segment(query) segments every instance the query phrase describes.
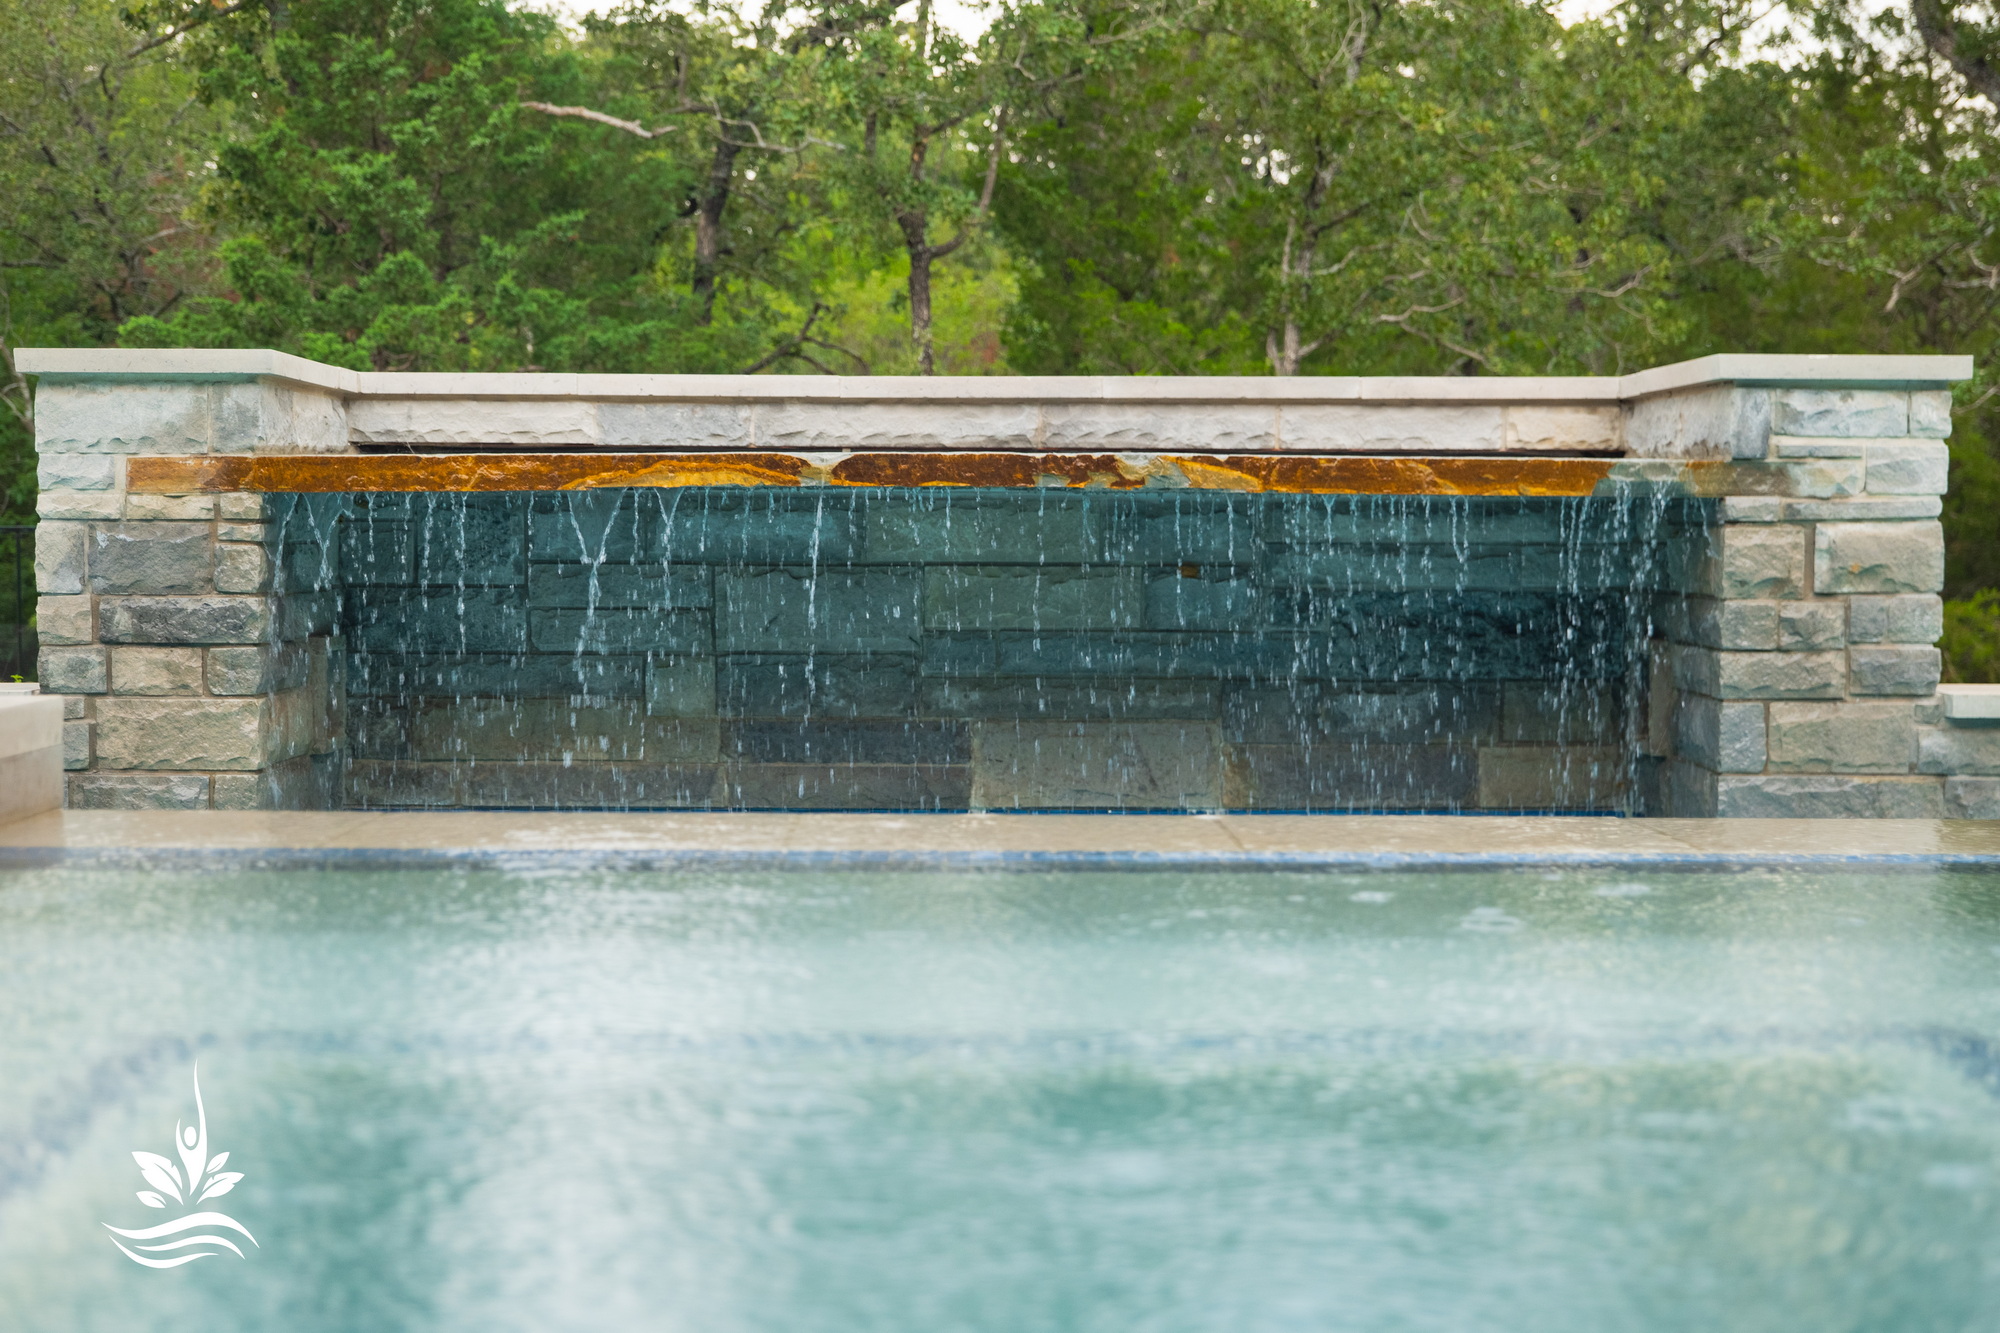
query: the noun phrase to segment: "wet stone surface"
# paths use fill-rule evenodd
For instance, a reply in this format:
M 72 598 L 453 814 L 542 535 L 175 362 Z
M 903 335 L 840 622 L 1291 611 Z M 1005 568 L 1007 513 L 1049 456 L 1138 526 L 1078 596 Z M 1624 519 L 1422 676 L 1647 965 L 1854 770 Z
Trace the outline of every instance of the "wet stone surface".
M 280 555 L 291 601 L 336 595 L 351 718 L 346 803 L 362 807 L 917 809 L 1626 809 L 1634 798 L 1643 653 L 1654 592 L 1671 574 L 1659 534 L 1700 521 L 1682 502 L 955 490 L 785 491 L 715 489 L 356 496 L 336 531 L 294 536 Z

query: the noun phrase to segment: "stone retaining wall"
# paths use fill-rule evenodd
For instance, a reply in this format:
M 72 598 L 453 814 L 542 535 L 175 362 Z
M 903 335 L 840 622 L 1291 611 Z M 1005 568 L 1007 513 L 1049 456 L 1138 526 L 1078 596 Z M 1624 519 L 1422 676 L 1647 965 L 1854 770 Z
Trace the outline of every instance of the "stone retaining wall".
M 564 740 L 639 739 L 688 803 L 763 804 L 753 790 L 790 791 L 809 805 L 820 755 L 924 737 L 886 789 L 854 783 L 832 804 L 989 805 L 1180 804 L 1619 807 L 1689 815 L 1991 815 L 2000 812 L 2000 729 L 1947 719 L 1936 690 L 1949 382 L 1970 372 L 1964 358 L 1720 357 L 1612 380 L 839 381 L 689 377 L 361 376 L 270 353 L 22 352 L 20 364 L 40 376 L 42 687 L 64 697 L 72 803 L 238 808 L 375 802 L 541 804 L 535 790 L 468 786 L 479 749 L 521 766 L 564 763 Z M 1537 540 L 1432 543 L 1419 533 L 1262 538 L 1254 559 L 1213 577 L 1214 560 L 1094 551 L 1058 575 L 980 555 L 878 560 L 863 537 L 833 580 L 873 620 L 902 606 L 917 636 L 889 645 L 769 590 L 798 583 L 796 552 L 689 561 L 661 576 L 664 615 L 574 615 L 575 565 L 533 539 L 540 498 L 493 502 L 522 524 L 517 548 L 476 536 L 461 548 L 355 566 L 354 533 L 415 522 L 370 498 L 219 490 L 174 460 L 314 454 L 353 457 L 380 447 L 700 450 L 710 465 L 743 449 L 1122 450 L 1109 465 L 1014 468 L 1027 484 L 1064 486 L 1065 506 L 1093 486 L 1345 487 L 1351 467 L 1259 472 L 1241 458 L 1365 453 L 1411 461 L 1366 474 L 1438 494 L 1468 483 L 1509 494 L 1505 465 L 1426 469 L 1421 459 L 1491 454 L 1604 460 L 1591 505 L 1680 496 L 1641 565 L 1659 571 L 1658 588 L 1629 574 L 1537 588 Z M 1367 670 L 1323 645 L 1300 655 L 1275 610 L 1315 578 L 1349 582 L 1345 611 L 1390 641 L 1466 639 L 1470 596 L 1553 599 L 1513 618 L 1521 639 L 1605 620 L 1609 592 L 1629 623 L 1652 603 L 1655 642 L 1604 677 L 1588 736 L 1561 734 L 1528 673 L 1508 675 L 1488 647 L 1455 677 L 1416 681 L 1397 660 Z M 1119 678 L 1134 701 L 1146 680 L 1201 694 L 1200 716 L 1044 716 L 1104 682 L 1049 669 L 1085 630 L 1135 645 L 1147 634 L 1219 635 L 1243 652 L 1285 657 L 1235 677 L 1222 667 Z M 820 718 L 828 729 L 793 739 L 786 705 L 730 710 L 788 661 L 827 654 L 913 663 L 898 712 Z M 518 636 L 484 660 L 468 648 L 454 670 L 488 669 L 490 688 L 425 695 L 381 672 L 428 670 L 409 644 L 380 645 L 379 626 L 421 635 L 438 590 L 473 592 L 461 629 Z M 1287 691 L 1283 725 L 1331 741 L 1261 772 L 1240 701 L 1250 689 Z M 920 702 L 971 679 L 1013 701 L 1005 719 Z M 615 695 L 582 681 L 536 696 L 526 683 L 565 658 L 576 673 L 631 677 Z M 1113 728 L 1053 764 L 1090 779 L 1068 789 L 1033 776 L 1082 723 Z M 1229 630 L 1155 624 L 1188 584 Z M 1572 759 L 1596 745 L 1618 780 L 1576 792 Z M 1408 578 L 1449 563 L 1454 604 L 1426 604 Z M 158 458 L 188 489 L 128 485 L 134 456 Z M 923 664 L 976 638 L 978 663 L 925 677 Z M 1001 623 L 1024 608 L 1065 625 L 1066 640 Z M 836 477 L 819 455 L 803 453 L 779 485 Z M 519 580 L 480 583 L 480 560 L 519 560 Z M 1398 744 L 1362 775 L 1341 756 Z M 1018 670 L 993 670 L 1010 636 L 1024 635 Z M 1380 715 L 1427 717 L 1400 742 Z M 1203 471 L 1199 455 L 1238 450 L 1230 468 Z M 590 636 L 653 635 L 642 652 Z M 1212 754 L 1189 765 L 1118 757 Z M 1385 610 L 1354 599 L 1371 590 L 1398 599 Z M 1144 449 L 1189 455 L 1164 471 Z M 1510 717 L 1555 729 L 1533 740 Z M 650 578 L 637 560 L 617 578 Z

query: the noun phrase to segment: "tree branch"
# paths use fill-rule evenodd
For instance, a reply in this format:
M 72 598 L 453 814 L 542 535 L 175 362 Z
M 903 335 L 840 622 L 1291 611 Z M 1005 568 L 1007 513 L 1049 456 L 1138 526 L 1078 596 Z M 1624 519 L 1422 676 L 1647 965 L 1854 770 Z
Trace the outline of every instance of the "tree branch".
M 583 119 L 613 127 L 640 138 L 649 140 L 676 131 L 681 127 L 670 125 L 649 131 L 638 122 L 623 120 L 589 108 L 573 106 L 560 106 L 533 101 L 524 101 L 518 104 L 524 108 L 543 112 L 552 116 Z

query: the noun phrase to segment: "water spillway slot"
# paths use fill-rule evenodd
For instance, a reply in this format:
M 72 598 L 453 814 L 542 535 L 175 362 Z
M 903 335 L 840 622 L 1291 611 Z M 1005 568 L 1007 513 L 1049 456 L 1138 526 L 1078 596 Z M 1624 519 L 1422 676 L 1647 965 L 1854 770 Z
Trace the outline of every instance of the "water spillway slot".
M 897 809 L 1633 810 L 1648 782 L 1648 652 L 1657 602 L 1706 531 L 1706 503 L 1648 492 L 1619 497 L 1296 494 L 1164 489 L 707 485 L 527 491 L 383 491 L 286 499 L 321 521 L 287 520 L 287 591 L 329 601 L 345 645 L 347 804 L 360 808 Z

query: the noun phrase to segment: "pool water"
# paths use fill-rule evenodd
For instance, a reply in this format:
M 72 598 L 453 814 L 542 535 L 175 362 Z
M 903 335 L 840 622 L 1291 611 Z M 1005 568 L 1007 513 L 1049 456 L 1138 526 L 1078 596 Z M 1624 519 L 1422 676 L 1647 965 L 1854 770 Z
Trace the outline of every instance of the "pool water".
M 0 874 L 0 1327 L 12 1330 L 1030 1330 L 1967 1330 L 2000 1323 L 2000 875 L 1945 871 L 1874 874 L 1563 872 L 1368 874 L 253 871 L 148 873 L 59 866 Z M 179 1214 L 145 1207 L 135 1149 L 175 1159 L 176 1122 L 193 1126 L 197 1061 L 210 1147 L 242 1181 L 213 1201 L 257 1241 L 164 1271 L 131 1263 L 105 1228 L 148 1229 Z

